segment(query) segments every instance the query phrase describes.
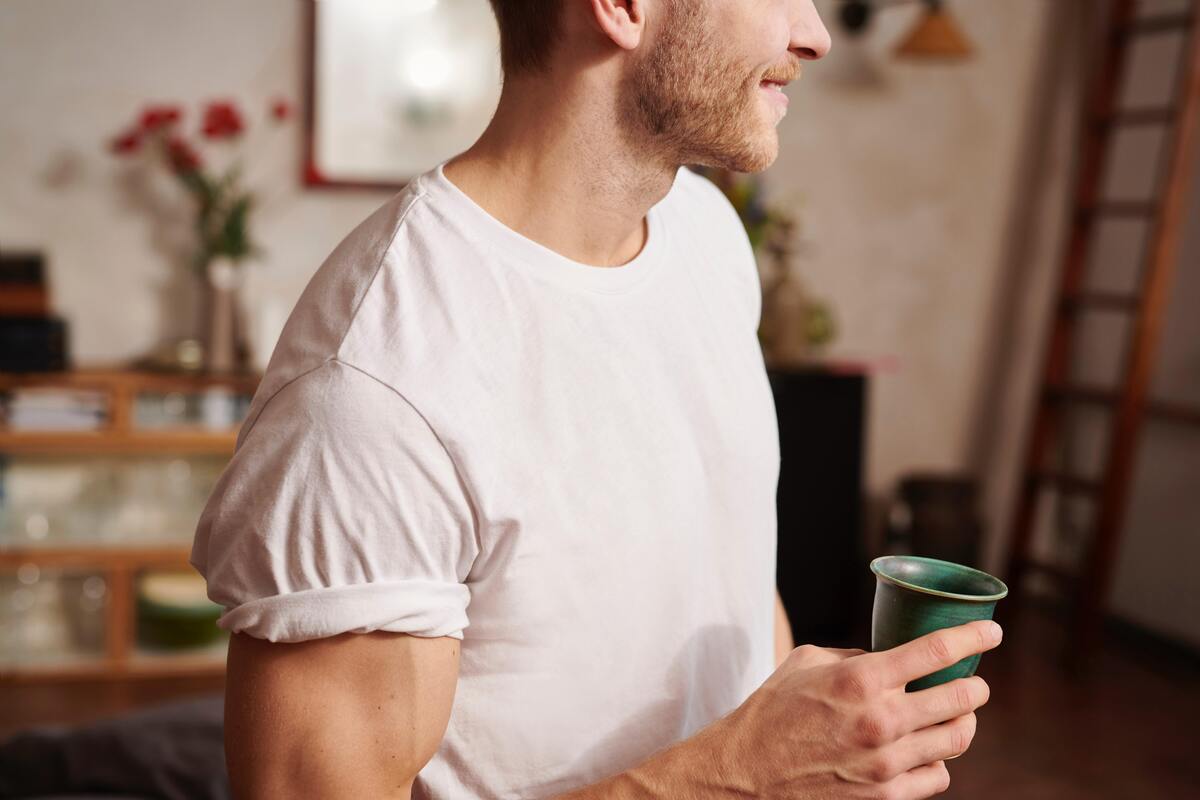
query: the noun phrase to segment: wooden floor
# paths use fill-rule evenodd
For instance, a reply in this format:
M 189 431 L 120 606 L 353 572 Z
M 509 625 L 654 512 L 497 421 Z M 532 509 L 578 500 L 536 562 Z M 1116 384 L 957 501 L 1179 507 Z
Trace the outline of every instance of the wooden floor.
M 78 724 L 117 714 L 125 710 L 151 706 L 173 700 L 223 692 L 224 676 L 127 680 L 63 681 L 42 685 L 0 683 L 0 740 L 23 728 L 40 724 Z
M 1195 658 L 1116 635 L 1108 635 L 1105 646 L 1076 678 L 1064 665 L 1064 626 L 1045 615 L 1027 611 L 1023 619 L 1009 622 L 1001 648 L 983 657 L 979 671 L 991 688 L 991 701 L 978 712 L 978 730 L 971 750 L 950 763 L 951 788 L 944 798 L 1019 798 L 1023 800 L 1079 800 L 1163 798 L 1200 798 L 1200 667 Z
M 1109 638 L 1103 651 L 1095 658 L 1085 678 L 1071 678 L 1060 662 L 1062 627 L 1046 615 L 1033 615 L 1008 630 L 1002 648 L 984 657 L 979 670 L 992 687 L 991 702 L 980 711 L 976 743 L 966 755 L 950 763 L 953 784 L 945 797 L 965 799 L 1080 800 L 1163 798 L 1200 798 L 1200 668 L 1194 660 Z M 178 681 L 107 682 L 40 687 L 0 685 L 0 738 L 24 726 L 44 722 L 81 722 L 135 707 L 222 690 L 221 677 Z

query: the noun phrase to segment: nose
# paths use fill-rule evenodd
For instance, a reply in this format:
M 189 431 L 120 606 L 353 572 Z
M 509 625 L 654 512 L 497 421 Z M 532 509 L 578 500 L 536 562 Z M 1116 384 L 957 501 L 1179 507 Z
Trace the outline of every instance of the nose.
M 792 16 L 791 37 L 789 43 L 789 50 L 797 55 L 802 60 L 817 60 L 824 57 L 831 48 L 831 38 L 816 9 L 812 0 L 793 0 L 794 7 Z

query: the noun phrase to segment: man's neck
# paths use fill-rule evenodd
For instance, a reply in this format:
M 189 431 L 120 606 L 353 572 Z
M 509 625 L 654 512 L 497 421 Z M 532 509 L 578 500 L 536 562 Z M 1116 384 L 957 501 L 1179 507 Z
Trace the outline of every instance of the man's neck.
M 582 77 L 574 86 L 548 86 L 546 81 L 506 84 L 495 116 L 477 143 L 444 164 L 445 176 L 492 216 L 522 235 L 575 261 L 599 267 L 624 265 L 641 251 L 647 236 L 646 211 L 668 193 L 679 166 L 657 157 L 645 144 L 640 148 L 630 146 L 630 131 L 623 129 L 616 111 L 595 100 L 605 94 L 592 92 Z

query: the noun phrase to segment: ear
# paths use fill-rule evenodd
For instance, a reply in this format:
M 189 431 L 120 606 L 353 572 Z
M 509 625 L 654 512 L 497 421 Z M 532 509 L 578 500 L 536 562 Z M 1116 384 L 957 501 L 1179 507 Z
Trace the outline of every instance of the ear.
M 644 34 L 647 0 L 586 0 L 590 7 L 590 22 L 619 47 L 628 50 L 633 50 L 639 45 Z

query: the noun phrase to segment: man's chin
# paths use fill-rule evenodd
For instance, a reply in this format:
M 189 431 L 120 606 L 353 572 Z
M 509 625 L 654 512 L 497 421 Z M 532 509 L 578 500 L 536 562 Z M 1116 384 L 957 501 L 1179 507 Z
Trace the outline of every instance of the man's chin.
M 764 171 L 776 161 L 779 151 L 779 139 L 773 127 L 754 136 L 747 137 L 745 144 L 735 152 L 728 153 L 722 164 L 728 170 L 744 173 L 755 173 Z
M 773 164 L 778 156 L 780 142 L 774 126 L 757 120 L 758 125 L 743 132 L 738 137 L 727 137 L 722 140 L 712 140 L 704 145 L 691 147 L 689 152 L 680 153 L 679 163 L 693 164 L 745 173 L 761 172 Z

